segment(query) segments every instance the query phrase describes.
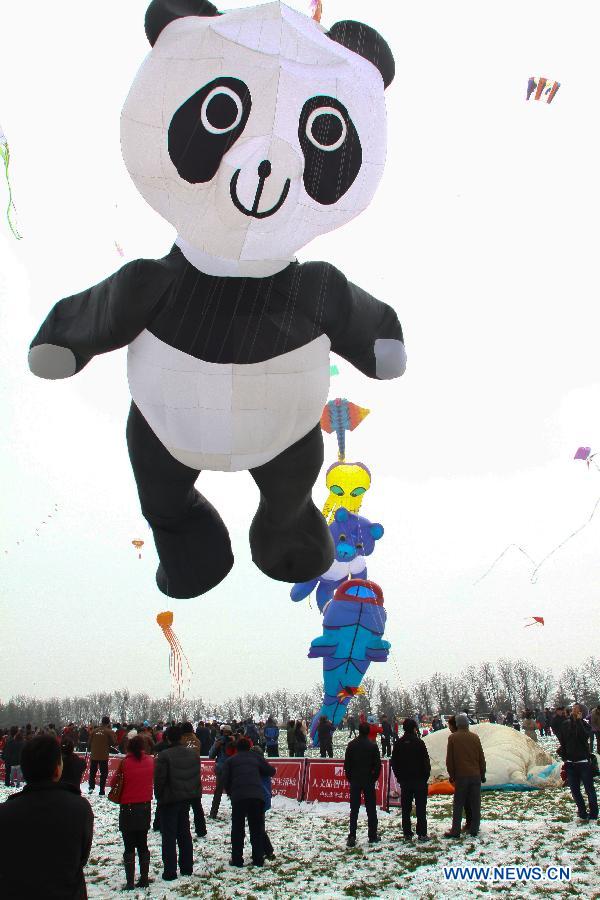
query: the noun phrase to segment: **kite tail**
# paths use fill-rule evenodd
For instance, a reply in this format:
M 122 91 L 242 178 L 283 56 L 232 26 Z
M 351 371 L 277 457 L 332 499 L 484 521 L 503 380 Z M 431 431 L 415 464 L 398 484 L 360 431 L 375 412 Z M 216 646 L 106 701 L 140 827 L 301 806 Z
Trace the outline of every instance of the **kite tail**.
M 345 426 L 342 424 L 340 424 L 337 429 L 338 453 L 338 462 L 345 462 Z
M 182 696 L 184 676 L 184 660 L 188 670 L 191 674 L 191 668 L 186 656 L 176 635 L 170 627 L 165 628 L 165 635 L 170 645 L 171 649 L 169 660 L 169 668 L 171 677 L 176 687 L 178 697 Z
M 19 232 L 16 225 L 12 220 L 12 213 L 14 212 L 16 217 L 16 208 L 13 201 L 9 173 L 10 152 L 7 144 L 2 143 L 0 146 L 0 156 L 4 165 L 5 175 L 8 191 L 8 204 L 6 210 L 6 217 L 12 233 L 17 240 L 23 239 Z

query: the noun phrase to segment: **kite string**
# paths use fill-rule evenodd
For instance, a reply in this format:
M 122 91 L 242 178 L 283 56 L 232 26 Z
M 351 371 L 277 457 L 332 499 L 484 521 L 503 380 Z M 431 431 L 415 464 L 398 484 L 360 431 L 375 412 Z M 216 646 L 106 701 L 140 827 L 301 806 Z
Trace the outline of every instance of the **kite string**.
M 592 521 L 600 504 L 600 495 L 596 501 L 591 513 L 583 524 L 562 541 L 542 559 L 540 563 L 536 565 L 530 580 L 533 585 L 537 582 L 538 574 L 545 562 L 563 547 L 573 538 L 583 531 Z
M 472 584 L 475 586 L 485 579 L 492 571 L 508 551 L 512 548 L 516 549 L 525 556 L 535 568 L 537 565 L 536 561 L 530 556 L 524 548 L 517 544 L 511 543 L 506 547 L 494 561 L 485 573 Z
M 0 142 L 0 155 L 3 161 L 8 192 L 8 203 L 6 211 L 6 215 L 9 226 L 16 239 L 20 240 L 22 237 L 13 223 L 11 216 L 11 210 L 14 210 L 16 215 L 16 208 L 12 196 L 12 191 L 10 182 L 9 171 L 10 151 L 8 145 L 8 143 Z

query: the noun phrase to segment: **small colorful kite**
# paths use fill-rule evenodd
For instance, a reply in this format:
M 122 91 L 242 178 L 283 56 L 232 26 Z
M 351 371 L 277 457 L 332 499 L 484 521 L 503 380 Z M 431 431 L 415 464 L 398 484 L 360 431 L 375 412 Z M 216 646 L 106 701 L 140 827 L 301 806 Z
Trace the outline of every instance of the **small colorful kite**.
M 590 464 L 592 464 L 599 472 L 600 470 L 598 464 L 593 461 L 597 453 L 592 453 L 590 447 L 579 447 L 576 452 L 574 458 L 576 460 L 580 460 L 585 461 L 589 470 Z
M 171 677 L 175 692 L 180 699 L 183 695 L 184 685 L 184 671 L 186 667 L 189 674 L 191 674 L 191 668 L 178 639 L 171 627 L 173 623 L 174 616 L 172 611 L 165 611 L 158 614 L 156 618 L 157 623 L 161 628 L 170 646 L 169 667 Z
M 531 616 L 532 621 L 528 623 L 529 624 L 523 627 L 529 627 L 537 625 L 545 626 L 545 622 L 543 617 L 535 616 Z
M 334 376 L 339 375 L 339 370 L 337 366 L 338 365 L 330 365 L 330 376 Z
M 530 77 L 528 81 L 527 92 L 527 101 L 535 93 L 534 100 L 545 100 L 547 104 L 550 104 L 560 87 L 560 83 L 556 81 L 552 81 L 543 77 L 539 77 L 536 81 L 535 77 Z
M 369 414 L 370 410 L 356 405 L 345 399 L 337 398 L 328 402 L 323 411 L 320 422 L 322 430 L 329 434 L 336 433 L 338 442 L 338 460 L 341 462 L 345 461 L 345 431 L 353 431 L 363 420 Z
M 10 152 L 7 140 L 0 124 L 0 158 L 4 166 L 5 175 L 8 191 L 8 203 L 6 211 L 6 215 L 9 226 L 16 239 L 20 240 L 22 237 L 18 231 L 15 223 L 13 223 L 12 216 L 14 212 L 16 220 L 16 209 L 12 197 L 12 192 L 10 183 L 9 172 Z
M 574 458 L 576 460 L 581 460 L 588 461 L 590 457 L 591 451 L 591 447 L 579 447 L 576 452 Z
M 322 15 L 323 10 L 322 5 L 322 0 L 311 0 L 311 9 L 312 17 L 315 21 L 320 23 Z
M 138 550 L 138 557 L 141 561 L 142 556 L 141 555 L 141 549 L 144 544 L 144 540 L 135 539 L 131 541 L 132 545 Z

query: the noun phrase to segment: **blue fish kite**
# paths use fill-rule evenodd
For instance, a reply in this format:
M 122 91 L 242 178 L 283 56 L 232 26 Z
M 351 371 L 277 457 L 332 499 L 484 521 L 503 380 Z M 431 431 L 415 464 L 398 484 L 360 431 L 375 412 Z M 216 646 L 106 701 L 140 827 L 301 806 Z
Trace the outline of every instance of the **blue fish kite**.
M 323 657 L 324 693 L 323 705 L 312 721 L 310 730 L 313 745 L 317 745 L 317 728 L 320 716 L 326 716 L 335 726 L 341 722 L 351 699 L 362 691 L 360 684 L 371 662 L 386 662 L 391 646 L 389 642 L 382 640 L 387 616 L 383 607 L 384 601 L 382 589 L 373 582 L 361 579 L 352 579 L 343 583 L 336 591 L 331 601 L 325 606 L 323 621 L 323 635 L 313 640 L 308 654 L 309 658 Z

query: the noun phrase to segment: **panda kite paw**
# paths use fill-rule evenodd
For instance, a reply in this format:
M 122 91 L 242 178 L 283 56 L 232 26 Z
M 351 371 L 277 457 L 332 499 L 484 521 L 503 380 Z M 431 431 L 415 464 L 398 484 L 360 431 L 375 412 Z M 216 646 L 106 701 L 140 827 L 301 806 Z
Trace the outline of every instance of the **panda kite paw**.
M 378 379 L 385 380 L 396 378 L 404 374 L 406 368 L 407 358 L 405 347 L 403 342 L 396 339 L 380 338 L 375 341 L 374 349 L 376 364 L 376 376 Z
M 41 378 L 53 380 L 67 378 L 75 374 L 77 370 L 77 361 L 75 355 L 70 349 L 52 344 L 40 344 L 30 349 L 28 357 L 29 367 L 32 373 Z

